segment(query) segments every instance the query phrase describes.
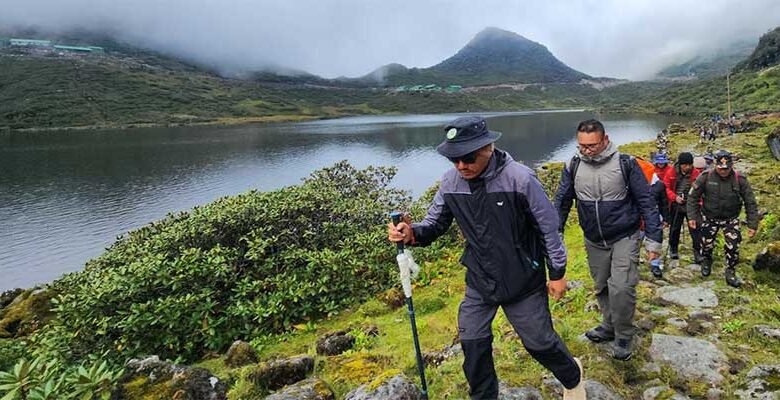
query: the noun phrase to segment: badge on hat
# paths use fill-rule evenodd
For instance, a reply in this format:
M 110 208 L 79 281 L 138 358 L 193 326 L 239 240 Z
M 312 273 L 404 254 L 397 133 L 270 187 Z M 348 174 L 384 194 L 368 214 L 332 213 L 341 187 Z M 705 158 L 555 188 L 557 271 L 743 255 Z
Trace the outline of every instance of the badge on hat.
M 452 128 L 447 131 L 446 136 L 447 139 L 450 140 L 454 139 L 457 135 L 457 128 Z

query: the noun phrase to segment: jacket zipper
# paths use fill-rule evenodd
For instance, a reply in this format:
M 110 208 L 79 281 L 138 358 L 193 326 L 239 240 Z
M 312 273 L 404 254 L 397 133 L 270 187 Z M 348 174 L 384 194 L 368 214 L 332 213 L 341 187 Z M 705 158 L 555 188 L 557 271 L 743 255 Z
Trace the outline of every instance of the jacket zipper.
M 605 240 L 600 222 L 599 209 L 598 205 L 599 205 L 599 199 L 595 200 L 595 209 L 597 224 L 598 229 L 603 243 L 606 248 L 607 244 Z

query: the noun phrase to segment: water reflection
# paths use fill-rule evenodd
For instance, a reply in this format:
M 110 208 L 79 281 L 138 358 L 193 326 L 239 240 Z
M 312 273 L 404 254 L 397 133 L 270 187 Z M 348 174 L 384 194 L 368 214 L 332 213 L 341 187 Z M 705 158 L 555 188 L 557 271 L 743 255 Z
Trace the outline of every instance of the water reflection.
M 363 117 L 292 124 L 254 125 L 231 127 L 154 128 L 117 131 L 50 132 L 0 135 L 0 277 L 0 290 L 49 281 L 66 272 L 80 269 L 86 260 L 97 255 L 119 235 L 176 211 L 186 210 L 222 197 L 252 189 L 269 190 L 295 184 L 315 170 L 345 159 L 357 167 L 372 165 L 395 165 L 400 169 L 393 184 L 419 195 L 451 165 L 433 149 L 443 138 L 442 126 L 459 115 L 438 115 Z M 565 160 L 573 154 L 573 131 L 578 121 L 594 116 L 586 112 L 489 114 L 489 127 L 505 134 L 497 145 L 512 153 L 514 158 L 532 164 L 550 159 Z M 672 121 L 662 117 L 632 116 L 604 116 L 604 120 L 612 139 L 619 143 L 649 138 Z

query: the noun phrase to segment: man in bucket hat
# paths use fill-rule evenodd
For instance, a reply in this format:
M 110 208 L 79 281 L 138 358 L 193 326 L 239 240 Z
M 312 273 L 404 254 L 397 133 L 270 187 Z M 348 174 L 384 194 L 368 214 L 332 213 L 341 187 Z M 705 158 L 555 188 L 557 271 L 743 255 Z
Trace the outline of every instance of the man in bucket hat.
M 446 172 L 426 216 L 422 222 L 412 224 L 408 221 L 388 225 L 388 239 L 393 242 L 404 241 L 407 245 L 426 246 L 448 230 L 454 219 L 468 242 L 460 262 L 467 267 L 465 296 L 460 305 L 458 319 L 459 336 L 464 354 L 463 369 L 470 387 L 471 399 L 497 399 L 498 383 L 493 361 L 491 324 L 500 305 L 531 356 L 553 373 L 564 386 L 564 400 L 586 399 L 581 363 L 572 357 L 553 327 L 548 304 L 548 295 L 558 300 L 566 293 L 565 271 L 567 258 L 558 230 L 558 215 L 533 171 L 516 161 L 506 152 L 495 148 L 493 143 L 501 137 L 501 133 L 488 130 L 486 121 L 481 117 L 469 116 L 456 119 L 444 128 L 445 139 L 436 149 L 453 163 L 454 168 Z M 550 276 L 547 283 L 545 265 Z

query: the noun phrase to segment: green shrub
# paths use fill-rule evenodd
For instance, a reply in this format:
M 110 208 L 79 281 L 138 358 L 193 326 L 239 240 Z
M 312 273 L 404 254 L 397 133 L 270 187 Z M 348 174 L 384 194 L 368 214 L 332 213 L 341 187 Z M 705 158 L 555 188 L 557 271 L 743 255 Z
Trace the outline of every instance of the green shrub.
M 70 346 L 74 357 L 117 349 L 121 355 L 157 354 L 163 357 L 191 360 L 210 350 L 222 350 L 236 339 L 283 331 L 298 323 L 330 315 L 394 284 L 396 275 L 394 252 L 386 240 L 387 210 L 402 208 L 410 200 L 402 191 L 387 187 L 396 170 L 388 168 L 355 169 L 345 161 L 315 172 L 300 185 L 264 193 L 253 191 L 233 197 L 226 197 L 211 204 L 152 223 L 121 238 L 101 256 L 89 262 L 84 271 L 68 275 L 54 284 L 61 295 L 53 300 L 61 328 L 50 332 L 72 332 Z

